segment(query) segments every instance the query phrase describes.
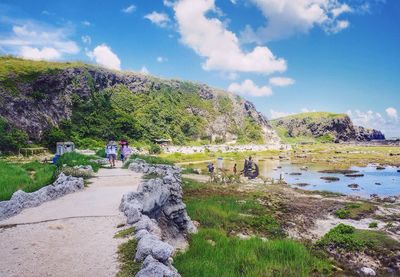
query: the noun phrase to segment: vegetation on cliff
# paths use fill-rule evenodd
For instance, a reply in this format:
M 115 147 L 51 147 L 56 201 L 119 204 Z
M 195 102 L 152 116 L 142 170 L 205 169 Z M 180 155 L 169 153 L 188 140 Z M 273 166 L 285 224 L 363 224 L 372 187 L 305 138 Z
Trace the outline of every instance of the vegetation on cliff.
M 233 139 L 240 143 L 263 143 L 266 138 L 263 129 L 270 128 L 266 120 L 257 112 L 252 104 L 237 96 L 202 85 L 193 83 L 173 80 L 164 80 L 141 74 L 112 71 L 94 66 L 77 63 L 61 63 L 29 61 L 10 57 L 0 57 L 0 97 L 1 115 L 7 129 L 20 130 L 28 134 L 30 140 L 52 147 L 56 141 L 73 140 L 79 147 L 101 146 L 105 140 L 112 138 L 126 138 L 147 145 L 159 138 L 171 139 L 174 144 L 206 144 L 211 142 L 220 143 Z M 14 151 L 18 144 L 7 150 Z
M 355 127 L 347 114 L 339 114 L 324 112 L 308 112 L 275 119 L 270 122 L 273 127 L 283 141 L 288 143 L 309 142 L 317 142 L 324 143 L 350 141 L 368 141 L 376 139 L 385 139 L 384 135 L 379 131 L 356 126 Z

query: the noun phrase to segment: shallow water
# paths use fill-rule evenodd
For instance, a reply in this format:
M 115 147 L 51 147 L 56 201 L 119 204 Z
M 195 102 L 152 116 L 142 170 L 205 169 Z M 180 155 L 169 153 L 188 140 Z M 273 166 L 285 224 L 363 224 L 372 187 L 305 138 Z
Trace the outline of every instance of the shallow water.
M 400 195 L 400 172 L 397 172 L 400 168 L 388 166 L 383 170 L 377 170 L 376 166 L 372 165 L 365 167 L 352 166 L 347 169 L 358 171 L 357 173 L 364 174 L 364 177 L 348 177 L 343 174 L 337 174 L 320 173 L 321 170 L 328 170 L 335 169 L 331 166 L 308 165 L 308 170 L 300 170 L 305 165 L 298 165 L 285 161 L 274 160 L 259 158 L 254 161 L 259 165 L 260 171 L 260 175 L 265 177 L 277 179 L 282 175 L 285 181 L 293 187 L 300 187 L 307 190 L 316 190 L 336 192 L 351 195 L 355 195 L 363 197 L 368 197 L 372 194 L 376 194 L 380 196 L 391 196 Z M 243 161 L 224 160 L 223 167 L 227 169 L 232 169 L 234 164 L 237 163 L 237 168 L 239 172 L 243 167 Z M 190 165 L 193 168 L 201 168 L 205 173 L 207 163 Z M 327 181 L 320 179 L 322 177 L 337 177 L 340 181 Z M 360 186 L 356 189 L 348 188 L 348 184 L 356 184 Z M 300 183 L 304 183 L 309 184 L 306 186 L 296 186 Z M 301 173 L 301 175 L 290 175 L 290 173 Z

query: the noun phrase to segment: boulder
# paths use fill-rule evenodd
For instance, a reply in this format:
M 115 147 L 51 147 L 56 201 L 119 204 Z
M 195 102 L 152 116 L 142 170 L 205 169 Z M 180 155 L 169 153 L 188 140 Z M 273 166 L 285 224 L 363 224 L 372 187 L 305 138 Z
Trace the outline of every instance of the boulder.
M 150 254 L 145 260 L 143 263 L 141 270 L 134 276 L 139 277 L 180 277 L 180 274 L 174 269 L 169 267 L 153 258 Z
M 135 261 L 139 262 L 143 261 L 148 255 L 152 255 L 156 260 L 163 262 L 167 261 L 172 254 L 174 250 L 172 246 L 167 243 L 163 242 L 157 237 L 153 235 L 149 234 L 143 236 L 139 241 L 137 247 L 137 251 L 135 257 Z
M 364 267 L 360 268 L 360 273 L 365 276 L 376 276 L 376 272 L 371 268 L 367 267 Z

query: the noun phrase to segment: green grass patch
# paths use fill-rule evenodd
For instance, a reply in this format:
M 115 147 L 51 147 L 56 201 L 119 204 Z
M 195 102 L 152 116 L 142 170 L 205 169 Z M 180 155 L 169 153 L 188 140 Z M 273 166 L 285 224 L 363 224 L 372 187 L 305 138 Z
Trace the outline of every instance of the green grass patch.
M 9 200 L 14 192 L 20 189 L 26 192 L 32 192 L 37 190 L 53 182 L 55 177 L 56 166 L 48 164 L 43 164 L 36 161 L 25 164 L 10 164 L 0 160 L 0 201 Z
M 377 228 L 378 227 L 378 223 L 376 222 L 372 222 L 369 224 L 369 228 Z
M 158 156 L 142 155 L 137 154 L 133 154 L 132 156 L 131 154 L 129 161 L 125 164 L 126 168 L 129 164 L 130 163 L 136 159 L 140 159 L 145 161 L 146 163 L 151 164 L 161 164 L 170 165 L 174 165 L 174 164 L 171 160 L 163 158 Z
M 272 211 L 259 203 L 257 194 L 244 194 L 238 193 L 233 190 L 214 187 L 210 185 L 203 185 L 195 181 L 184 179 L 184 201 L 187 207 L 187 211 L 193 220 L 199 221 L 204 228 L 210 228 L 223 230 L 227 233 L 236 232 L 241 232 L 266 236 L 270 238 L 282 238 L 286 236 L 278 221 L 274 217 Z
M 135 256 L 137 245 L 137 241 L 134 239 L 130 239 L 130 240 L 120 245 L 119 244 L 117 255 L 118 253 L 118 260 L 120 264 L 120 269 L 118 273 L 115 275 L 118 277 L 128 277 L 135 276 L 136 273 L 139 272 L 141 265 L 140 263 L 135 262 Z
M 132 234 L 133 236 L 134 231 L 134 227 L 129 227 L 129 228 L 121 230 L 114 235 L 114 238 L 126 238 L 131 236 Z
M 278 156 L 281 151 L 275 150 L 268 150 L 266 151 L 262 151 L 256 152 L 252 151 L 234 152 L 207 152 L 188 154 L 177 153 L 169 154 L 161 154 L 160 157 L 164 158 L 172 162 L 177 163 L 196 161 L 210 160 L 214 160 L 218 157 L 226 158 L 237 160 L 241 160 L 250 156 L 255 157 L 259 157 Z
M 359 202 L 357 203 L 349 203 L 345 205 L 345 207 L 336 211 L 335 214 L 338 218 L 345 219 L 351 219 L 358 220 L 365 217 L 366 216 L 372 214 L 377 208 L 376 206 L 370 203 L 366 202 Z
M 236 237 L 228 237 L 223 231 L 214 229 L 201 229 L 198 233 L 192 236 L 189 249 L 184 254 L 178 254 L 174 260 L 174 265 L 178 270 L 182 276 L 227 276 L 225 277 L 241 276 L 319 276 L 327 274 L 331 271 L 331 265 L 326 259 L 317 257 L 312 254 L 310 250 L 300 243 L 290 240 L 273 240 L 263 241 L 257 238 L 252 238 L 247 240 L 243 240 Z
M 386 251 L 392 249 L 400 249 L 400 243 L 391 238 L 383 232 L 367 230 L 359 230 L 351 226 L 343 224 L 339 224 L 328 232 L 328 233 L 317 242 L 316 246 L 329 247 L 333 247 L 350 251 L 360 251 L 367 248 L 371 250 L 378 251 Z
M 58 160 L 56 164 L 58 167 L 62 167 L 64 165 L 71 167 L 82 165 L 91 165 L 93 169 L 94 172 L 97 172 L 99 170 L 100 166 L 99 164 L 91 161 L 92 160 L 97 158 L 94 156 L 89 156 L 77 153 L 78 152 L 69 152 L 71 153 L 66 153 L 61 156 Z

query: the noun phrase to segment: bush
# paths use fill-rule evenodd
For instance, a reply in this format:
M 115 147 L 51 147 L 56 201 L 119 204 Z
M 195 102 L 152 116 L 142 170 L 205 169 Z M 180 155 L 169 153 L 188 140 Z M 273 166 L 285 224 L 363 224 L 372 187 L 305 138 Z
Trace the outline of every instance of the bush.
M 358 239 L 355 235 L 356 229 L 351 226 L 343 224 L 339 224 L 334 228 L 330 230 L 327 234 L 317 242 L 317 245 L 322 246 L 331 246 L 341 248 L 348 250 L 360 250 L 366 246 L 366 242 Z
M 343 219 L 345 219 L 349 217 L 350 213 L 350 211 L 345 209 L 340 209 L 336 211 L 335 214 L 338 218 Z
M 93 156 L 90 156 L 84 155 L 74 152 L 69 152 L 71 153 L 66 153 L 61 156 L 56 163 L 57 167 L 61 168 L 65 165 L 69 167 L 72 167 L 82 165 L 91 165 L 92 167 L 94 172 L 97 172 L 100 167 L 100 165 L 99 164 L 92 161 L 90 161 L 97 158 Z
M 369 224 L 369 228 L 377 228 L 378 227 L 378 223 L 376 222 L 372 222 Z
M 4 118 L 0 117 L 0 152 L 9 153 L 15 153 L 19 150 L 18 149 L 23 147 L 27 145 L 28 140 L 28 136 L 25 132 L 11 126 Z
M 149 153 L 152 154 L 160 154 L 162 151 L 161 147 L 157 144 L 153 144 L 150 146 Z

